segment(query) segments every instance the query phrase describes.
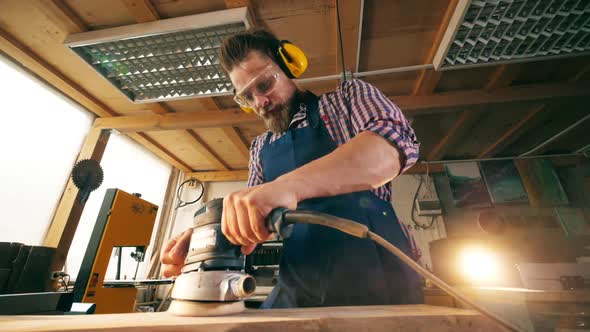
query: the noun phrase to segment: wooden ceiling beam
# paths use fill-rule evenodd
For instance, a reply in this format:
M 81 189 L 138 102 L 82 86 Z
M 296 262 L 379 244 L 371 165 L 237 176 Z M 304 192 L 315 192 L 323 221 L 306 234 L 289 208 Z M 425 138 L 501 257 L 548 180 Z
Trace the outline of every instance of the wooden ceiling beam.
M 454 107 L 458 107 L 550 99 L 564 97 L 590 96 L 590 87 L 583 84 L 564 83 L 545 84 L 511 87 L 490 91 L 474 90 L 444 93 L 426 96 L 404 96 L 390 97 L 403 111 L 407 115 L 447 112 Z M 112 128 L 123 132 L 156 131 L 202 128 L 227 127 L 235 127 L 246 124 L 261 123 L 260 118 L 253 114 L 248 114 L 236 108 L 236 109 L 197 111 L 191 112 L 129 116 L 122 116 L 96 119 L 94 125 L 99 128 Z
M 186 173 L 184 178 L 187 179 L 193 177 L 203 182 L 233 181 L 248 181 L 248 170 L 233 170 L 231 171 L 224 171 L 216 172 L 218 171 L 204 172 L 194 172 Z
M 519 136 L 525 133 L 523 131 L 519 132 L 524 126 L 532 120 L 532 118 L 544 109 L 545 109 L 545 105 L 537 105 L 523 116 L 519 121 L 512 126 L 505 132 L 495 141 L 482 150 L 478 155 L 477 158 L 484 158 L 494 154 L 494 153 L 502 148 L 511 138 L 514 139 L 518 132 Z
M 418 114 L 437 113 L 436 109 L 448 109 L 441 112 L 448 112 L 449 108 L 466 106 L 540 100 L 546 100 L 554 98 L 584 96 L 590 96 L 590 86 L 576 83 L 551 83 L 549 84 L 537 84 L 517 86 L 513 86 L 489 91 L 481 90 L 472 90 L 448 92 L 430 95 L 420 96 L 404 96 L 390 97 L 406 114 L 411 115 Z
M 229 140 L 238 150 L 240 154 L 244 160 L 249 161 L 250 153 L 249 148 L 244 141 L 239 133 L 236 128 L 232 127 L 221 127 L 222 130 Z
M 159 14 L 153 5 L 150 0 L 121 0 L 127 8 L 129 12 L 134 18 L 138 23 L 142 23 L 154 21 L 161 19 Z
M 442 72 L 431 69 L 422 69 L 419 74 L 418 78 L 415 83 L 412 91 L 412 95 L 423 95 L 432 94 L 438 84 L 439 81 L 442 76 Z M 458 0 L 450 0 L 434 38 L 433 43 L 426 58 L 424 63 L 428 64 L 433 62 L 436 53 L 442 41 L 458 2 Z
M 513 65 L 503 64 L 498 66 L 497 66 L 490 76 L 490 77 L 483 87 L 484 90 L 493 90 L 510 86 L 513 80 L 517 77 L 520 72 L 519 67 Z
M 452 127 L 448 130 L 446 134 L 442 137 L 428 154 L 427 156 L 427 160 L 430 161 L 438 160 L 443 157 L 445 152 L 447 148 L 460 138 L 471 128 L 470 124 L 480 115 L 476 112 L 472 111 L 463 111 L 459 116 L 459 118 L 454 122 Z

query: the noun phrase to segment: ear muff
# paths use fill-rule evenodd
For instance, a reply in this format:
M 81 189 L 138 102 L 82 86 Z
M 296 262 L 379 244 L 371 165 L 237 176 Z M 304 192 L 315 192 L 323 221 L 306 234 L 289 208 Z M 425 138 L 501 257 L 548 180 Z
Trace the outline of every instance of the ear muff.
M 249 113 L 253 113 L 254 111 L 254 109 L 253 108 L 245 107 L 240 105 L 240 107 L 244 112 Z
M 301 76 L 305 71 L 308 65 L 308 60 L 304 53 L 300 48 L 289 42 L 285 40 L 280 40 L 277 49 L 277 60 L 278 64 L 285 73 L 289 78 L 297 78 Z

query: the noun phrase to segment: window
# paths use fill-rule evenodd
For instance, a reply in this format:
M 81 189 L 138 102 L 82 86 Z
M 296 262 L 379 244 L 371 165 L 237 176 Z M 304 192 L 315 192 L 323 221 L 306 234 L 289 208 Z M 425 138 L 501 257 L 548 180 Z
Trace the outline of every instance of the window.
M 92 123 L 94 117 L 88 112 L 5 58 L 0 56 L 0 96 L 2 100 L 2 130 L 0 130 L 0 208 L 2 219 L 0 223 L 0 242 L 19 242 L 29 245 L 41 245 L 46 232 L 80 149 Z

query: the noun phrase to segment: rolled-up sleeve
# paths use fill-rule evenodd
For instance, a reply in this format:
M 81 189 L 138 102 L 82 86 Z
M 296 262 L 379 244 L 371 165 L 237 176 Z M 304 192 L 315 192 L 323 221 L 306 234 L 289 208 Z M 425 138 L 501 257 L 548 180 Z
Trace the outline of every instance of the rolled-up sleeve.
M 400 161 L 401 169 L 400 174 L 404 172 L 415 164 L 419 157 L 419 149 L 420 145 L 412 128 L 400 109 L 374 86 L 361 80 L 354 79 L 346 83 L 342 90 L 349 105 L 350 118 L 352 129 L 355 135 L 364 131 L 369 131 L 377 133 L 386 139 L 396 147 L 400 154 Z
M 264 181 L 262 169 L 259 156 L 262 145 L 262 141 L 261 136 L 259 136 L 253 140 L 250 147 L 249 173 L 247 185 L 249 187 L 255 186 L 264 183 Z

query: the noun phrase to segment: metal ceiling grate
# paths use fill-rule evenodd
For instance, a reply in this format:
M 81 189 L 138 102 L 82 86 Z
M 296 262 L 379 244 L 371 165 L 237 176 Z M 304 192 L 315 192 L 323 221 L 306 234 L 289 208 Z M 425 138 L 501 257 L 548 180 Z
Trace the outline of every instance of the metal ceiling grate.
M 189 16 L 123 27 L 87 32 L 70 36 L 66 41 L 66 45 L 105 78 L 114 85 L 133 102 L 150 102 L 206 96 L 221 95 L 231 93 L 233 86 L 219 64 L 218 49 L 225 37 L 247 29 L 249 25 L 246 7 L 223 11 Z
M 538 59 L 590 54 L 590 0 L 584 0 L 484 0 L 461 0 L 458 5 L 435 57 L 434 64 L 436 69 L 448 69 L 489 64 L 530 61 Z

